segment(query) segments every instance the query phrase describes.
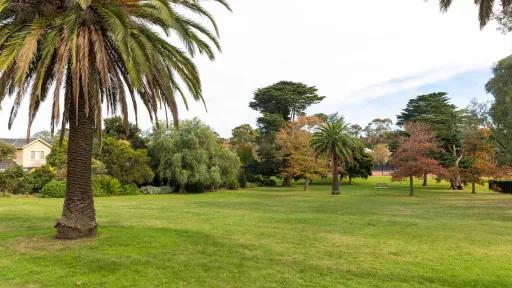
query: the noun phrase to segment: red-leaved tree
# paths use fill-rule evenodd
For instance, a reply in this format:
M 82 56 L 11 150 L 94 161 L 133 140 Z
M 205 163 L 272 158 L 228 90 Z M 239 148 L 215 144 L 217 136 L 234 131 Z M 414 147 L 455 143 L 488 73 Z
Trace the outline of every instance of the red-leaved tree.
M 401 181 L 405 178 L 409 178 L 410 182 L 410 196 L 414 196 L 414 177 L 422 177 L 428 174 L 432 174 L 440 176 L 446 175 L 447 171 L 432 157 L 432 153 L 439 152 L 441 149 L 435 133 L 428 124 L 420 123 L 409 123 L 404 125 L 405 130 L 409 137 L 404 137 L 401 141 L 398 149 L 393 156 L 392 164 L 397 168 L 392 175 L 393 181 Z

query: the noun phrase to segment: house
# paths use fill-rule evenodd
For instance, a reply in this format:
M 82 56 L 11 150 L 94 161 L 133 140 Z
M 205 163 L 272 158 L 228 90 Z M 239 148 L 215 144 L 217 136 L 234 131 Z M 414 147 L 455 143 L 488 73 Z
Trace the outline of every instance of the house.
M 50 154 L 52 145 L 43 140 L 38 138 L 36 139 L 16 139 L 0 138 L 0 142 L 1 141 L 8 144 L 13 146 L 16 150 L 14 159 L 6 161 L 0 162 L 0 172 L 14 165 L 18 165 L 27 170 L 38 168 L 46 164 L 46 157 Z

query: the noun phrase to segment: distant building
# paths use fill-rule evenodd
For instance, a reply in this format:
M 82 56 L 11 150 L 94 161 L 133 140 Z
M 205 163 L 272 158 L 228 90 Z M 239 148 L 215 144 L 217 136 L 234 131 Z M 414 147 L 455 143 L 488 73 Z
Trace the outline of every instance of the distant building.
M 36 139 L 16 139 L 0 138 L 0 141 L 8 144 L 13 146 L 16 150 L 14 159 L 0 162 L 0 171 L 4 170 L 15 165 L 19 165 L 26 170 L 30 170 L 41 167 L 46 164 L 46 157 L 50 154 L 52 146 L 45 141 L 38 138 Z

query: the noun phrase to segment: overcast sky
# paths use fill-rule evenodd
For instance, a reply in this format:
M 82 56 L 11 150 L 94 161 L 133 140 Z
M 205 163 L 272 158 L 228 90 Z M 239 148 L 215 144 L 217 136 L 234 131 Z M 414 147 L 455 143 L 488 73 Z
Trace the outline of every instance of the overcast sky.
M 319 94 L 327 97 L 322 103 L 314 106 L 307 112 L 340 113 L 345 115 L 349 122 L 364 125 L 376 117 L 389 117 L 393 119 L 411 98 L 419 94 L 440 91 L 448 92 L 456 105 L 465 106 L 474 98 L 488 100 L 493 98 L 485 94 L 484 85 L 491 75 L 490 67 L 498 60 L 510 54 L 512 46 L 511 35 L 505 36 L 497 32 L 493 24 L 481 31 L 478 24 L 476 6 L 471 1 L 457 0 L 447 14 L 440 14 L 437 0 L 426 2 L 422 0 L 368 0 L 362 1 L 334 0 L 230 0 L 234 13 L 212 6 L 220 27 L 223 51 L 213 63 L 202 57 L 195 58 L 201 73 L 208 113 L 201 103 L 194 103 L 188 112 L 182 109 L 181 118 L 199 117 L 223 136 L 229 138 L 232 128 L 245 123 L 254 124 L 259 114 L 248 107 L 255 89 L 283 80 L 299 81 L 319 88 Z M 0 113 L 0 137 L 24 136 L 27 123 L 27 103 L 25 102 L 11 131 L 6 128 L 12 99 L 3 103 Z M 43 106 L 37 117 L 32 132 L 50 128 L 50 102 Z M 145 129 L 152 127 L 144 110 L 139 109 L 140 126 Z

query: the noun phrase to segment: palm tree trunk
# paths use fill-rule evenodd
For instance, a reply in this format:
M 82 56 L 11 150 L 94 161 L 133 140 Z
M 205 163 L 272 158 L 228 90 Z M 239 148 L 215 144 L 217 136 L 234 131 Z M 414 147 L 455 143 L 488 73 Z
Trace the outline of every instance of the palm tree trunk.
M 414 196 L 414 176 L 410 176 L 410 191 L 409 196 Z
M 73 239 L 96 236 L 97 226 L 93 199 L 91 177 L 91 167 L 94 119 L 94 113 L 90 113 L 86 115 L 84 99 L 80 96 L 78 111 L 75 110 L 73 101 L 70 101 L 69 118 L 69 136 L 68 149 L 67 172 L 67 183 L 66 194 L 62 216 L 57 222 L 55 226 L 57 233 L 56 237 L 60 239 Z
M 332 153 L 332 177 L 333 177 L 332 184 L 332 195 L 340 195 L 339 186 L 339 176 L 338 161 L 338 157 L 336 153 Z

